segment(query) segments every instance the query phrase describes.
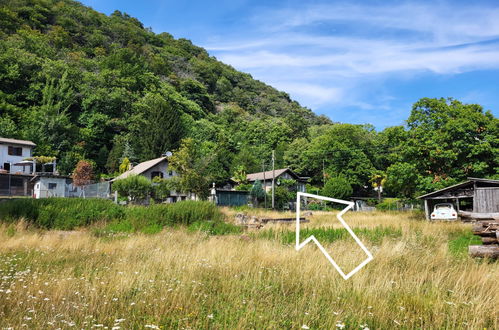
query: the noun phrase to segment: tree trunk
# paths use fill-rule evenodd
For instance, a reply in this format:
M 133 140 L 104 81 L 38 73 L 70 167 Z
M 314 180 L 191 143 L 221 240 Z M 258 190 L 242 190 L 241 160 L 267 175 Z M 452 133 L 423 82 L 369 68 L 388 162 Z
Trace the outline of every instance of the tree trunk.
M 482 244 L 486 245 L 495 244 L 499 244 L 497 237 L 483 237 L 481 238 L 482 240 Z
M 499 258 L 499 245 L 489 245 L 485 246 L 481 245 L 472 245 L 470 246 L 469 247 L 469 255 L 473 257 L 483 257 L 495 259 Z

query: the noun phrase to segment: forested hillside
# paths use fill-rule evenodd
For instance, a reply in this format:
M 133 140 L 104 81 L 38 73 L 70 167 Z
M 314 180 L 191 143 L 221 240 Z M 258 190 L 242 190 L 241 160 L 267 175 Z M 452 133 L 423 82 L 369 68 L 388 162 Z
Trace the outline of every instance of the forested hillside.
M 190 139 L 183 146 L 197 149 L 192 153 L 204 165 L 203 174 L 211 180 L 221 182 L 237 173 L 259 171 L 263 161 L 269 162 L 271 150 L 276 149 L 276 167 L 290 167 L 302 175 L 310 176 L 312 185 L 322 186 L 324 172 L 327 180 L 348 181 L 355 194 L 365 194 L 374 183 L 384 181 L 389 194 L 410 197 L 416 193 L 451 184 L 470 176 L 495 177 L 499 170 L 499 120 L 478 105 L 466 105 L 451 99 L 422 99 L 415 104 L 406 126 L 390 127 L 379 133 L 370 125 L 338 124 L 301 106 L 287 95 L 213 58 L 203 49 L 184 39 L 175 39 L 168 33 L 154 34 L 135 18 L 117 11 L 107 16 L 71 0 L 2 0 L 0 11 L 0 136 L 32 140 L 37 143 L 36 154 L 57 157 L 59 171 L 70 174 L 80 159 L 88 159 L 95 163 L 96 172 L 103 174 L 116 172 L 124 157 L 136 162 L 158 157 L 166 151 L 179 149 L 182 139 Z

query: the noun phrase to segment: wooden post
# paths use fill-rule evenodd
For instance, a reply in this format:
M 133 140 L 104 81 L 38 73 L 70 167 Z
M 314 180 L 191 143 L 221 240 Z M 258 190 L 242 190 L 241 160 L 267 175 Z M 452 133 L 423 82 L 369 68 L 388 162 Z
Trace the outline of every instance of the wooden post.
M 430 220 L 430 213 L 429 209 L 428 200 L 426 199 L 424 199 L 424 203 L 425 209 L 426 220 Z

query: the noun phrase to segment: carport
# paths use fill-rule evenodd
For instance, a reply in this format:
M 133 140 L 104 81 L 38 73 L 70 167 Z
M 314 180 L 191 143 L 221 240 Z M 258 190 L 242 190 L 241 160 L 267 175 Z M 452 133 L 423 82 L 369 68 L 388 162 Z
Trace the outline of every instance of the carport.
M 468 217 L 474 219 L 493 219 L 499 216 L 499 180 L 486 179 L 480 178 L 468 178 L 467 181 L 436 191 L 417 197 L 424 201 L 426 219 L 430 221 L 430 215 L 435 204 L 448 202 L 453 203 L 461 217 Z

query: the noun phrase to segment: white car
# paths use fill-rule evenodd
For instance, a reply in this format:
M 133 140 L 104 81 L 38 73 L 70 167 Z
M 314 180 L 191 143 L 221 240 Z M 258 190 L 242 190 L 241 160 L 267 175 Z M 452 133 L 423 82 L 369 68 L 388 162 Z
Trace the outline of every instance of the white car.
M 457 212 L 454 208 L 453 204 L 449 203 L 439 203 L 434 206 L 434 210 L 431 214 L 431 219 L 434 220 L 456 220 L 457 218 Z

